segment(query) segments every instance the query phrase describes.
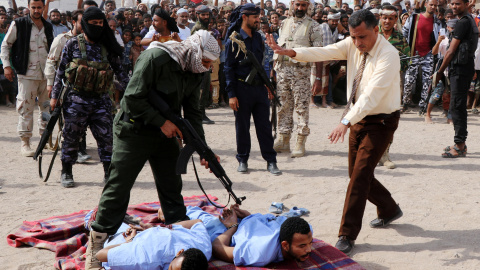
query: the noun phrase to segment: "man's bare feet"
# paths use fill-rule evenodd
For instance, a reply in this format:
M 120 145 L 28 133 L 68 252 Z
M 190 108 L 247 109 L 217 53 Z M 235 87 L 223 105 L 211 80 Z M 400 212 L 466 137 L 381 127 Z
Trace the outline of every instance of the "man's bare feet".
M 165 223 L 165 218 L 163 212 L 161 208 L 159 208 L 158 213 L 158 220 L 162 222 L 163 223 Z
M 448 119 L 447 117 L 447 124 L 451 124 L 452 125 L 453 124 L 453 120 L 452 119 Z
M 433 122 L 431 118 L 431 116 L 427 115 L 425 117 L 425 122 L 428 124 L 433 124 Z

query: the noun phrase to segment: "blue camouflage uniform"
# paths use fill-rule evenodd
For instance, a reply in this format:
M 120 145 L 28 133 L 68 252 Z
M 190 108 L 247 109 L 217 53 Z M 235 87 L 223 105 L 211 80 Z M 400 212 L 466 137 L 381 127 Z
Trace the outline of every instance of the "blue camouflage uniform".
M 107 92 L 99 95 L 87 95 L 83 92 L 70 89 L 68 96 L 64 97 L 63 112 L 65 123 L 63 131 L 62 157 L 61 158 L 62 162 L 72 164 L 76 163 L 80 137 L 89 125 L 93 135 L 97 142 L 99 158 L 103 162 L 111 162 L 113 138 L 112 129 L 113 124 L 112 109 L 112 103 Z M 65 80 L 65 71 L 67 66 L 73 59 L 82 57 L 77 37 L 73 37 L 66 44 L 62 53 L 62 58 L 57 71 L 54 86 L 52 92 L 52 99 L 58 99 L 62 89 L 62 80 Z M 128 84 L 128 75 L 123 71 L 121 58 L 108 55 L 108 59 L 111 68 L 114 72 L 123 88 Z M 95 44 L 85 41 L 86 47 L 87 61 L 101 62 L 103 58 L 100 44 Z

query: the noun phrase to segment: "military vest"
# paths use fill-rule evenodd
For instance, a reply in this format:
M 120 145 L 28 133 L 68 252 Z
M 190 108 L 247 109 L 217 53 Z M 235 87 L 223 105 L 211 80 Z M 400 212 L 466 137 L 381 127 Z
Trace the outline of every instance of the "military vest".
M 102 44 L 101 46 L 102 62 L 88 61 L 87 58 L 86 46 L 84 34 L 79 34 L 77 38 L 82 58 L 75 58 L 68 65 L 65 71 L 66 78 L 74 90 L 81 93 L 89 95 L 99 95 L 109 91 L 113 84 L 113 71 L 110 67 L 110 64 L 107 58 L 107 49 Z
M 307 16 L 305 16 L 302 23 L 296 27 L 294 31 L 291 30 L 294 23 L 294 18 L 292 17 L 285 20 L 282 28 L 280 29 L 278 41 L 278 45 L 287 49 L 291 49 L 301 47 L 311 47 L 312 45 L 310 41 L 310 34 L 309 36 L 310 29 L 313 25 L 313 19 Z M 290 61 L 294 63 L 298 62 L 285 56 L 280 56 L 275 53 L 273 59 L 279 61 Z

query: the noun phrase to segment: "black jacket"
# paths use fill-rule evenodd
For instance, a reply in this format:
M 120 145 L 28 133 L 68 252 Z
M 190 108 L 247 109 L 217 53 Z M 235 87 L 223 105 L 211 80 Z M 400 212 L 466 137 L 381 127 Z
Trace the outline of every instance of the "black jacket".
M 17 36 L 16 40 L 13 44 L 11 53 L 12 59 L 12 66 L 16 69 L 17 74 L 21 75 L 25 75 L 27 71 L 29 58 L 30 44 L 30 39 L 32 26 L 33 22 L 30 17 L 30 15 L 28 15 L 15 20 L 15 24 L 17 28 Z M 41 19 L 43 23 L 45 35 L 46 35 L 48 47 L 46 48 L 48 53 L 54 38 L 53 33 L 53 26 L 42 17 Z

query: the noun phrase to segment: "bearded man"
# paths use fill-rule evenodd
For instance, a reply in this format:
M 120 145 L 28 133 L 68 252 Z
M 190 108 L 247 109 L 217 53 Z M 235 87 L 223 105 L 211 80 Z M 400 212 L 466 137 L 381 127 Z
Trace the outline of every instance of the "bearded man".
M 168 104 L 173 112 L 180 115 L 182 107 L 184 118 L 189 121 L 200 136 L 205 140 L 202 124 L 202 113 L 199 108 L 200 86 L 203 75 L 210 67 L 213 61 L 219 57 L 220 48 L 214 37 L 205 30 L 199 30 L 185 41 L 179 42 L 152 42 L 148 49 L 141 54 L 136 63 L 135 70 L 121 102 L 121 108 L 114 121 L 114 153 L 109 173 L 110 176 L 103 191 L 99 204 L 95 222 L 91 226 L 85 269 L 100 269 L 101 265 L 94 255 L 101 249 L 108 236 L 114 234 L 122 224 L 129 202 L 130 192 L 138 175 L 148 160 L 152 170 L 166 224 L 170 224 L 184 220 L 188 220 L 182 194 L 182 178 L 174 172 L 179 153 L 179 147 L 176 136 L 182 136 L 181 131 L 154 108 L 149 101 L 149 94 L 157 94 Z M 209 166 L 203 159 L 202 164 Z
M 313 85 L 310 84 L 310 76 L 312 63 L 301 63 L 286 56 L 274 55 L 275 65 L 275 69 L 277 73 L 277 90 L 280 101 L 282 105 L 278 112 L 278 125 L 279 135 L 274 144 L 274 149 L 278 152 L 290 152 L 290 137 L 293 130 L 293 109 L 297 114 L 297 129 L 296 127 L 297 139 L 295 148 L 291 154 L 292 157 L 302 157 L 305 153 L 305 145 L 306 139 L 310 132 L 308 125 L 309 115 L 309 107 L 310 95 L 314 95 L 320 91 L 322 86 L 321 81 L 321 73 L 322 69 L 317 62 L 316 79 Z M 322 46 L 322 32 L 319 24 L 310 17 L 313 9 L 311 2 L 304 0 L 295 0 L 290 10 L 291 16 L 283 21 L 279 30 L 279 37 L 278 42 L 280 46 L 286 49 L 290 49 L 298 47 L 317 47 Z

